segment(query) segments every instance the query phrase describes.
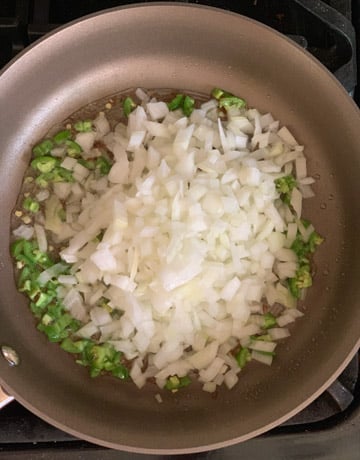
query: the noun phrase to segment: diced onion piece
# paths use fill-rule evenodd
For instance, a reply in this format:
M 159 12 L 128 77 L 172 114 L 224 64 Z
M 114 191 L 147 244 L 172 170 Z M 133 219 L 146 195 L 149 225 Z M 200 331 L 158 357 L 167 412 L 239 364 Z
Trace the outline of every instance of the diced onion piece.
M 34 228 L 39 248 L 40 251 L 45 253 L 47 250 L 48 245 L 47 242 L 46 234 L 43 226 L 38 224 L 34 224 Z
M 270 366 L 271 365 L 273 360 L 273 356 L 258 352 L 258 351 L 253 350 L 251 354 L 252 359 L 253 359 L 257 361 Z
M 97 135 L 93 132 L 88 131 L 90 132 L 81 132 L 76 134 L 75 141 L 78 145 L 79 144 L 84 152 L 89 152 L 92 148 L 94 144 L 96 136 Z
M 95 305 L 90 311 L 90 317 L 92 321 L 95 326 L 102 326 L 111 322 L 112 320 L 111 316 L 108 311 L 101 307 L 96 307 Z
M 29 240 L 33 237 L 34 233 L 34 229 L 33 227 L 29 225 L 21 224 L 21 225 L 12 231 L 13 235 L 18 238 L 23 238 L 27 240 Z
M 149 114 L 152 120 L 157 120 L 162 119 L 168 114 L 169 110 L 167 105 L 165 102 L 159 101 L 161 102 L 150 102 L 146 104 L 146 107 Z
M 270 328 L 272 329 L 268 329 L 268 333 L 272 339 L 273 340 L 277 340 L 285 338 L 291 335 L 288 329 L 284 328 Z
M 206 384 L 205 382 L 202 388 L 204 392 L 214 393 L 216 390 L 216 386 L 217 386 L 215 382 L 206 382 Z
M 231 389 L 235 386 L 239 379 L 236 373 L 235 372 L 230 370 L 225 374 L 224 379 L 225 384 L 229 390 Z
M 258 340 L 254 340 L 249 344 L 249 348 L 254 350 L 266 352 L 273 352 L 276 346 L 276 343 L 272 342 Z

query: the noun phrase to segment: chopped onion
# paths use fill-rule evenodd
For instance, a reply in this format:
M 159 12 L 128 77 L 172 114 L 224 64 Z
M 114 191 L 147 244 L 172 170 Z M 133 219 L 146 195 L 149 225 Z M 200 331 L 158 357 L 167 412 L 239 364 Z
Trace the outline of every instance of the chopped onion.
M 235 372 L 231 371 L 230 371 L 226 373 L 224 377 L 224 381 L 229 390 L 233 388 L 235 386 L 239 379 Z
M 253 350 L 251 354 L 252 359 L 256 360 L 257 361 L 270 366 L 271 365 L 273 360 L 273 356 L 271 355 L 264 354 L 257 351 Z
M 129 115 L 127 127 L 121 122 L 112 130 L 103 111 L 94 119 L 92 131 L 77 133 L 75 140 L 81 147 L 83 160 L 97 159 L 103 154 L 95 139 L 105 146 L 113 160 L 109 173 L 101 178 L 98 168 L 94 171 L 62 152 L 58 152 L 62 167 L 72 172 L 74 182 L 56 182 L 51 192 L 40 190 L 36 197 L 45 203 L 45 220 L 41 210 L 34 226 L 21 225 L 13 232 L 16 237 L 31 239 L 35 233 L 40 251 L 46 252 L 48 243 L 61 243 L 60 257 L 72 265 L 69 275 L 65 264 L 56 264 L 38 275 L 41 286 L 56 277 L 59 283 L 58 295 L 67 311 L 83 323 L 76 336 L 89 339 L 96 335 L 100 342 L 108 342 L 131 363 L 130 376 L 139 389 L 152 376 L 162 388 L 169 376 L 183 377 L 194 371 L 204 390 L 213 393 L 223 382 L 229 390 L 237 384 L 241 370 L 232 352 L 241 345 L 250 349 L 252 359 L 270 366 L 278 341 L 291 335 L 286 326 L 302 315 L 286 285 L 286 280 L 296 275 L 299 260 L 291 247 L 299 232 L 306 243 L 314 229 L 311 225 L 305 228 L 301 220 L 303 199 L 313 197 L 311 186 L 314 181 L 308 174 L 303 149 L 285 126 L 281 127 L 270 113 L 262 114 L 257 110 L 230 108 L 225 117 L 217 111 L 218 102 L 213 99 L 202 104 L 187 118 L 180 110 L 170 111 L 166 103 L 149 97 L 141 88 L 135 94 L 141 102 Z M 289 205 L 284 202 L 273 181 L 290 173 L 296 175 L 297 185 L 293 188 Z M 277 326 L 265 330 L 264 304 L 275 310 L 279 303 L 282 307 L 276 317 Z M 267 333 L 272 341 L 255 338 Z M 106 298 L 106 306 L 99 301 Z
M 207 392 L 212 393 L 216 391 L 216 386 L 217 386 L 215 382 L 206 382 L 205 384 L 204 382 L 203 388 L 202 386 L 203 391 Z
M 13 235 L 18 238 L 24 238 L 25 240 L 29 240 L 33 237 L 34 233 L 34 229 L 33 227 L 29 225 L 21 224 L 21 225 L 12 231 Z
M 44 228 L 44 227 L 38 224 L 34 224 L 34 228 L 40 252 L 46 252 L 48 247 L 46 235 Z

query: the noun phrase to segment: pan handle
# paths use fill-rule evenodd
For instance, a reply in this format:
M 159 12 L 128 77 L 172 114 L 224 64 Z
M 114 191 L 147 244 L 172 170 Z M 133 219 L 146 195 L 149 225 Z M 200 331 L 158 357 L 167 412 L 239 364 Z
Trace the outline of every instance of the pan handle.
M 356 38 L 354 26 L 349 18 L 345 16 L 330 5 L 322 0 L 295 0 L 296 3 L 319 19 L 342 36 L 347 41 L 351 51 L 351 57 L 345 64 L 334 72 L 334 74 L 343 84 L 346 90 L 352 95 L 356 84 L 356 77 L 357 73 L 356 64 Z
M 3 388 L 1 386 L 0 388 L 0 409 L 1 409 L 14 400 L 14 397 L 7 394 Z

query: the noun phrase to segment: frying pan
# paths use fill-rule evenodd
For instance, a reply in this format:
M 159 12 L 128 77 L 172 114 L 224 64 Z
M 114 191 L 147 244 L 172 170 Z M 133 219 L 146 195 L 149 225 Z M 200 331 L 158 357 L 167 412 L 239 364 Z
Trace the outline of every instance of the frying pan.
M 109 447 L 136 452 L 159 453 L 187 453 L 223 447 L 254 437 L 285 421 L 312 401 L 339 375 L 360 345 L 360 242 L 357 235 L 360 224 L 360 173 L 359 112 L 338 82 L 310 55 L 271 29 L 230 12 L 192 5 L 162 3 L 125 7 L 93 15 L 58 30 L 28 50 L 4 70 L 0 78 L 0 187 L 1 199 L 0 212 L 1 230 L 0 253 L 0 343 L 13 347 L 21 358 L 19 366 L 9 367 L 4 359 L 0 359 L 1 385 L 27 408 L 51 424 L 80 438 Z M 315 187 L 316 197 L 307 201 L 304 213 L 326 239 L 315 259 L 316 277 L 304 304 L 306 315 L 292 328 L 292 337 L 280 345 L 273 366 L 250 365 L 242 372 L 239 384 L 231 392 L 223 388 L 215 399 L 194 386 L 174 395 L 162 392 L 163 403 L 159 404 L 154 397 L 160 390 L 150 385 L 142 390 L 107 376 L 90 380 L 86 370 L 75 364 L 72 358 L 36 330 L 26 299 L 16 291 L 9 250 L 10 216 L 16 200 L 32 146 L 54 125 L 88 103 L 129 88 L 171 88 L 207 93 L 217 85 L 245 98 L 249 105 L 272 113 L 286 125 L 306 148 L 309 171 L 317 180 Z

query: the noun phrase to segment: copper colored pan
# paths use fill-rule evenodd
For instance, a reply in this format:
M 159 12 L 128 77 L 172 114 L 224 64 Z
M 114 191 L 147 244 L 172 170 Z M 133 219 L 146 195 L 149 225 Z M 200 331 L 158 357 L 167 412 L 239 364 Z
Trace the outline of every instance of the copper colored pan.
M 360 119 L 358 110 L 337 81 L 317 62 L 304 51 L 269 28 L 235 14 L 209 8 L 179 4 L 151 4 L 117 9 L 94 15 L 55 32 L 20 56 L 0 76 L 0 178 L 1 196 L 0 215 L 1 229 L 0 252 L 0 343 L 12 346 L 20 356 L 20 365 L 12 368 L 0 358 L 1 385 L 22 404 L 50 423 L 78 437 L 113 448 L 150 453 L 186 453 L 222 447 L 248 439 L 273 428 L 306 406 L 330 384 L 346 365 L 360 344 L 360 240 L 357 235 L 360 224 Z M 159 390 L 151 385 L 140 391 L 131 383 L 124 384 L 110 377 L 91 380 L 84 369 L 74 364 L 73 359 L 37 332 L 25 299 L 16 292 L 9 252 L 9 218 L 18 193 L 31 146 L 55 124 L 90 102 L 125 89 L 139 86 L 146 88 L 175 88 L 207 93 L 215 86 L 220 86 L 247 99 L 250 105 L 272 113 L 290 128 L 307 150 L 310 173 L 318 178 L 315 188 L 316 197 L 308 201 L 305 212 L 326 239 L 316 258 L 317 276 L 306 300 L 306 315 L 295 325 L 291 339 L 278 347 L 279 351 L 273 367 L 250 365 L 233 391 L 222 389 L 216 400 L 192 387 L 176 394 L 163 394 L 164 403 L 160 404 L 153 397 Z

